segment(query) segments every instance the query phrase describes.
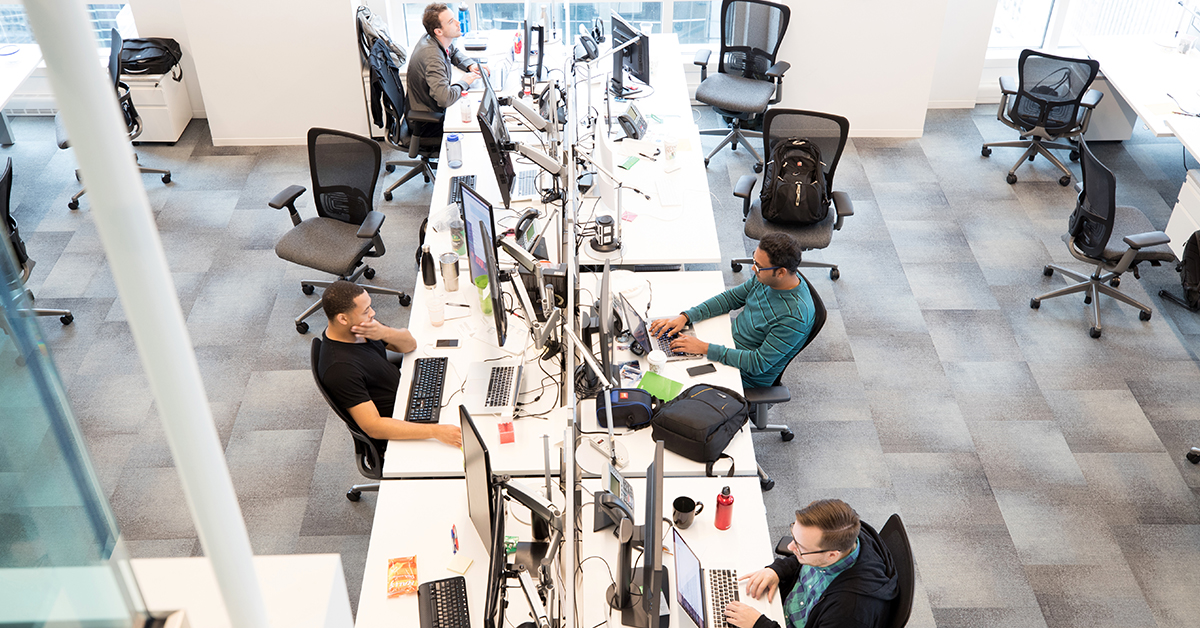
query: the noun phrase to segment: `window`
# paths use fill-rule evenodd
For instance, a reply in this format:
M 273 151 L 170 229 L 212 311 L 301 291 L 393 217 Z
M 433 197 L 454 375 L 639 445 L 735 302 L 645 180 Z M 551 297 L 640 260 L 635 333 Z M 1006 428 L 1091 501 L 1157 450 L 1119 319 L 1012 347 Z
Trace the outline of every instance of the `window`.
M 32 31 L 28 24 L 23 6 L 19 5 L 0 5 L 0 43 L 7 44 L 22 44 L 35 43 Z M 88 4 L 87 8 L 96 37 L 98 48 L 108 49 L 111 45 L 110 30 L 116 26 L 116 16 L 126 6 L 123 4 Z
M 989 52 L 1015 52 L 1025 48 L 1038 48 L 1050 51 L 1080 46 L 1079 38 L 1094 35 L 1148 35 L 1169 38 L 1181 24 L 1184 29 L 1188 28 L 1187 13 L 1175 0 L 1143 0 L 1136 2 L 1125 0 L 999 0 L 992 33 L 989 42 Z

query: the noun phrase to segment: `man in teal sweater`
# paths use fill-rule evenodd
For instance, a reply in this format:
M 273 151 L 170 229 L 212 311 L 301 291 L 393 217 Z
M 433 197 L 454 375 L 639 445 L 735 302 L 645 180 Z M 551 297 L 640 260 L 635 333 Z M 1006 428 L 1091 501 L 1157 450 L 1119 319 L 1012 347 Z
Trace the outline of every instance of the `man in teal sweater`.
M 801 259 L 801 248 L 793 238 L 785 234 L 773 233 L 763 238 L 754 254 L 753 277 L 741 285 L 717 295 L 671 319 L 660 319 L 651 323 L 650 332 L 659 335 L 675 335 L 690 321 L 694 323 L 742 308 L 742 313 L 733 320 L 732 327 L 735 349 L 705 342 L 693 336 L 680 335 L 671 342 L 672 350 L 706 355 L 708 359 L 740 369 L 744 388 L 771 387 L 811 332 L 814 320 L 814 307 L 808 285 L 798 273 L 798 265 Z

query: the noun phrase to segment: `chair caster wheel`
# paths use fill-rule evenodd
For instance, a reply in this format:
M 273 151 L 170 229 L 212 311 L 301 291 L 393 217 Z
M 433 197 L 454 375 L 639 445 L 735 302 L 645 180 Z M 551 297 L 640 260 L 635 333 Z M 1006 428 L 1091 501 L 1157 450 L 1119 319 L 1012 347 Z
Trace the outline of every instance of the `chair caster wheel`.
M 375 277 L 376 273 L 375 269 L 368 267 L 363 271 L 363 277 L 369 280 L 373 279 Z
M 1040 307 L 1040 300 L 1036 298 L 1031 298 L 1030 303 L 1030 308 L 1033 309 L 1039 309 Z
M 386 190 L 383 194 L 383 197 L 385 201 L 392 201 L 393 199 L 393 194 L 390 192 L 386 192 Z
M 992 149 L 986 146 L 983 146 L 981 150 L 981 155 L 984 157 L 989 157 L 992 153 Z
M 361 491 L 350 489 L 346 494 L 347 499 L 352 502 L 358 502 L 361 497 Z
M 766 480 L 760 480 L 760 488 L 762 492 L 766 492 L 772 490 L 775 485 L 775 481 L 772 479 L 768 479 Z
M 731 270 L 736 273 L 741 271 L 743 267 L 742 264 L 735 262 L 731 262 Z
M 831 280 L 835 281 L 840 278 L 840 271 L 836 268 L 831 268 L 829 275 Z
M 387 164 L 385 167 L 386 172 L 391 173 L 395 172 L 396 166 L 393 164 Z
M 1007 175 L 1006 179 L 1007 183 L 1011 184 L 1015 184 L 1016 183 L 1018 179 L 1016 175 L 1011 173 Z
M 309 325 L 305 322 L 302 321 L 295 324 L 296 330 L 299 334 L 307 334 L 309 330 Z
M 167 146 L 170 147 L 171 147 L 175 146 L 175 142 L 167 142 Z
M 1084 297 L 1084 304 L 1091 304 L 1092 302 L 1092 298 L 1090 294 Z
M 1063 175 L 1058 181 L 1061 186 L 1066 187 L 1070 185 L 1071 181 L 1071 177 L 1067 175 Z
M 169 174 L 164 174 L 161 178 L 162 183 L 167 184 L 171 183 L 171 175 Z
M 706 168 L 709 166 L 709 162 L 710 162 L 709 158 L 705 158 L 704 160 L 704 164 Z
M 789 442 L 794 439 L 794 432 L 789 430 L 781 431 L 781 438 L 783 442 Z
M 1044 267 L 1043 271 L 1043 275 L 1047 277 L 1049 277 L 1053 275 L 1053 268 L 1048 265 Z
M 1069 157 L 1072 162 L 1077 162 L 1080 158 L 1080 154 L 1078 150 L 1073 150 L 1069 152 Z
M 1089 329 L 1089 335 L 1093 338 L 1097 339 L 1101 337 L 1102 333 L 1101 329 L 1097 327 L 1093 327 Z
M 1029 162 L 1033 162 L 1035 158 L 1035 155 L 1031 155 L 1027 158 Z
M 306 284 L 302 284 L 301 289 L 302 287 L 302 292 L 306 295 L 312 295 L 315 291 L 314 285 Z
M 756 163 L 753 167 L 753 171 L 756 173 L 761 173 L 763 170 L 763 164 L 760 163 Z
M 1193 464 L 1200 464 L 1200 448 L 1194 447 L 1186 454 L 1186 459 Z
M 77 210 L 79 207 L 79 202 L 75 200 L 71 201 L 69 201 L 67 205 L 69 209 L 73 210 Z
M 1119 277 L 1115 277 L 1109 281 L 1109 285 L 1112 287 L 1116 288 L 1120 286 L 1120 279 Z
M 66 326 L 71 324 L 74 319 L 72 314 L 67 314 L 60 317 L 60 321 L 62 325 Z
M 1142 321 L 1148 321 L 1152 318 L 1152 313 L 1148 311 L 1139 311 L 1139 319 Z
M 410 295 L 406 294 L 401 294 L 398 298 L 399 302 L 401 306 L 406 307 L 410 306 L 412 299 Z

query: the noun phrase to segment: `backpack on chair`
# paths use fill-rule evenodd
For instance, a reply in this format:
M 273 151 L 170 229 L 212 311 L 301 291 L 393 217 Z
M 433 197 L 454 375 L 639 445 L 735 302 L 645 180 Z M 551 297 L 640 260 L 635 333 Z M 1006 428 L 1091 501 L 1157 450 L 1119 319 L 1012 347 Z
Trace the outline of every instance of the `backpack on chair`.
M 776 142 L 771 151 L 770 160 L 766 165 L 763 187 L 760 196 L 762 216 L 768 221 L 780 224 L 809 225 L 819 223 L 828 216 L 830 200 L 827 193 L 824 169 L 819 147 L 808 139 L 791 138 Z
M 1159 295 L 1181 305 L 1194 312 L 1200 311 L 1200 231 L 1195 231 L 1185 244 L 1182 260 L 1177 264 L 1176 269 L 1180 274 L 1181 283 L 1183 288 L 1183 299 L 1165 290 L 1160 291 Z

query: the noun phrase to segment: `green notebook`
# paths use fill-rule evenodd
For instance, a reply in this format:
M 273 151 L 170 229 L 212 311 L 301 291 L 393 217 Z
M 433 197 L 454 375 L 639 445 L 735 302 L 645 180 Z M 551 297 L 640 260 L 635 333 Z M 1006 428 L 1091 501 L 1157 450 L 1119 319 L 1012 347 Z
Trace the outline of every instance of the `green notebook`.
M 659 375 L 653 372 L 647 372 L 641 379 L 637 387 L 648 392 L 655 397 L 664 401 L 669 401 L 675 398 L 683 390 L 683 384 L 674 380 Z

